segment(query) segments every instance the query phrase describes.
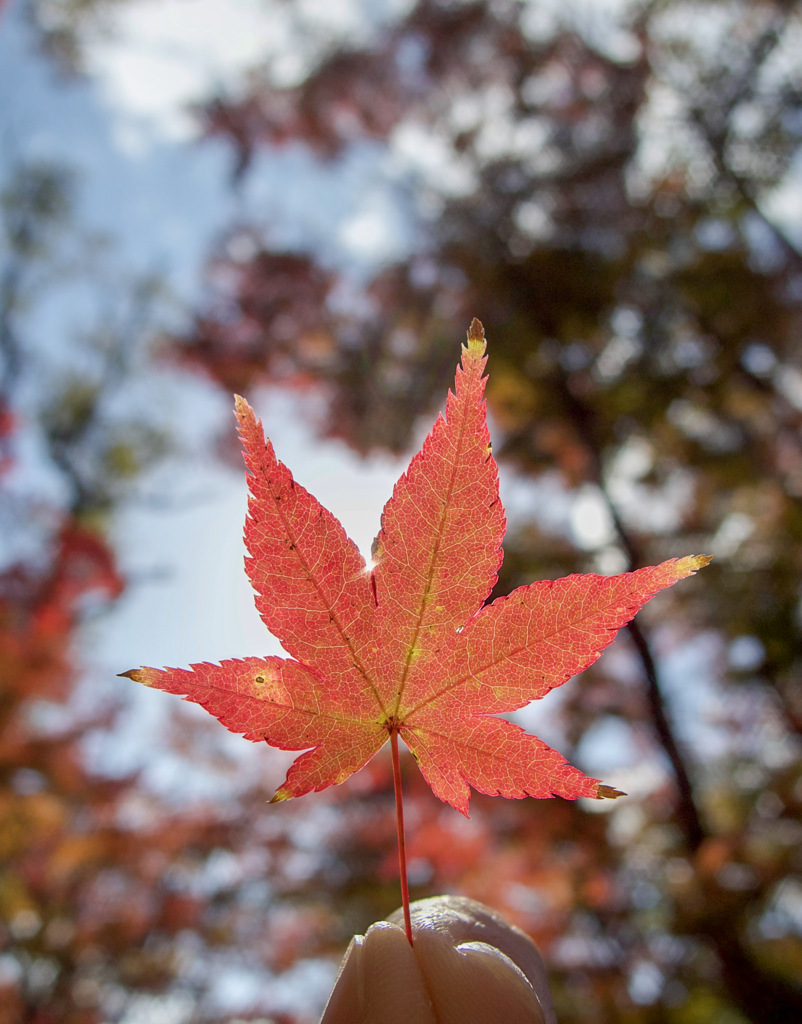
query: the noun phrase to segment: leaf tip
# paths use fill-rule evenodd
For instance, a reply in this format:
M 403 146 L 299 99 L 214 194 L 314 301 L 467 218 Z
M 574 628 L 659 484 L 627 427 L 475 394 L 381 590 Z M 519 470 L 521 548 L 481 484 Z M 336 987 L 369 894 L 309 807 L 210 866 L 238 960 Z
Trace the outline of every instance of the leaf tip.
M 241 422 L 248 417 L 249 414 L 252 414 L 252 409 L 247 400 L 238 394 L 235 394 L 235 404 L 234 408 L 237 419 Z
M 117 674 L 120 678 L 128 678 L 134 681 L 143 683 L 148 685 L 144 678 L 144 674 L 142 669 L 133 669 Z
M 597 785 L 596 799 L 616 799 L 623 796 L 626 796 L 627 794 L 613 787 L 601 784 Z
M 678 560 L 675 567 L 685 575 L 690 575 L 709 564 L 713 559 L 714 555 L 699 554 L 701 555 L 686 556 Z
M 291 794 L 282 786 L 269 801 L 270 804 L 276 804 L 291 799 Z
M 486 339 L 483 325 L 478 319 L 474 317 L 467 333 L 467 345 L 469 353 L 481 355 L 484 354 L 486 347 Z

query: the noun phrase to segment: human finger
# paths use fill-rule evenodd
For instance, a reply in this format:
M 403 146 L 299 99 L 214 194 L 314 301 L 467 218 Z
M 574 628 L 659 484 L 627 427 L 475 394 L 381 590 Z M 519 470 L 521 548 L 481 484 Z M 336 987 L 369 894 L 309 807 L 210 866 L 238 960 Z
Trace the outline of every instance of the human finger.
M 414 946 L 410 946 L 402 927 L 401 911 L 396 912 L 389 920 L 372 925 L 364 936 L 356 936 L 347 951 L 321 1024 L 538 1024 L 556 1024 L 543 962 L 534 944 L 524 933 L 506 923 L 496 912 L 465 897 L 438 897 L 412 903 L 411 912 Z

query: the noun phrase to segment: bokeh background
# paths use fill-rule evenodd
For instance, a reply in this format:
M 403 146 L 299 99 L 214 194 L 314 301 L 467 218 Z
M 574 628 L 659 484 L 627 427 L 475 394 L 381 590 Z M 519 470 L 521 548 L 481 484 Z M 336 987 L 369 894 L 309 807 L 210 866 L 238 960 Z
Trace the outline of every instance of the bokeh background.
M 618 572 L 684 553 L 714 553 L 710 568 L 656 599 L 592 669 L 515 717 L 584 769 L 631 794 L 615 803 L 474 799 L 470 822 L 434 800 L 410 762 L 404 764 L 413 897 L 457 891 L 487 902 L 534 936 L 547 956 L 560 1024 L 785 1024 L 802 1019 L 802 780 L 799 763 L 802 716 L 802 11 L 792 0 L 233 0 L 4 0 L 0 19 L 0 1024 L 193 1024 L 244 1021 L 309 1024 L 318 1018 L 347 940 L 399 904 L 390 767 L 382 755 L 341 788 L 269 808 L 289 756 L 232 737 L 197 709 L 115 677 L 128 668 L 280 652 L 255 615 L 241 563 L 245 488 L 231 417 L 232 391 L 245 392 L 262 414 L 280 455 L 368 551 L 384 499 L 443 402 L 468 322 L 480 316 L 490 339 L 489 407 L 510 524 L 499 591 L 576 571 Z

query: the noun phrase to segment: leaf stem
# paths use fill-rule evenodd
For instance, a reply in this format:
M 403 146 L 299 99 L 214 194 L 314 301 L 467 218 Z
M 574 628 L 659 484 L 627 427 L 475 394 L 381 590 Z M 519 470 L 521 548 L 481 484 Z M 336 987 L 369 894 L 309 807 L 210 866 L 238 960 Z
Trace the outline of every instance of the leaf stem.
M 390 732 L 397 825 L 399 866 L 403 913 L 406 935 L 411 947 L 413 943 L 410 910 L 410 903 L 406 861 L 406 850 L 404 825 L 399 752 L 398 743 L 398 732 L 393 728 Z

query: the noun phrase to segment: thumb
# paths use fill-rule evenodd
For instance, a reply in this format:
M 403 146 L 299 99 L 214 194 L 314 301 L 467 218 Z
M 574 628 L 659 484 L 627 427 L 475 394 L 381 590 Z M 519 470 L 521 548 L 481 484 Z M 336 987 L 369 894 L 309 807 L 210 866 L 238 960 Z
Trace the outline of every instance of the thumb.
M 347 951 L 321 1024 L 556 1024 L 542 960 L 534 944 L 523 932 L 507 924 L 498 914 L 483 905 L 463 897 L 438 897 L 411 904 L 414 947 L 410 947 L 402 927 L 400 910 L 388 920 L 372 925 L 364 936 L 356 936 Z

